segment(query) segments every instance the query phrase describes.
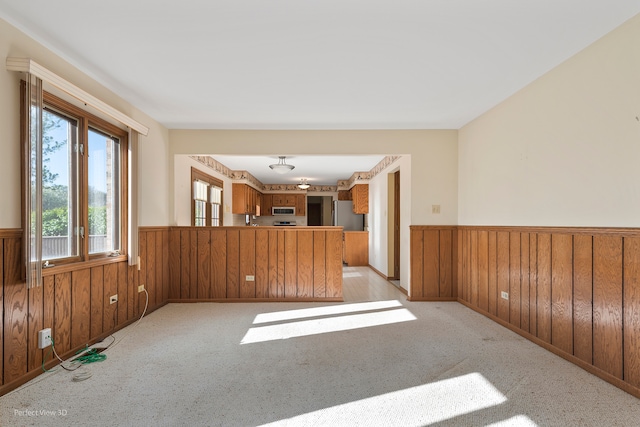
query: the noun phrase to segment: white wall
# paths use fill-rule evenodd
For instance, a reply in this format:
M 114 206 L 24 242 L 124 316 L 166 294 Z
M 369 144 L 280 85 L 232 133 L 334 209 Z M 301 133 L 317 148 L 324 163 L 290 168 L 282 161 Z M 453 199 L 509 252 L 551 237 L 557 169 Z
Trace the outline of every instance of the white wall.
M 640 74 L 640 14 L 461 129 L 459 133 L 459 224 L 474 225 L 607 226 L 640 227 Z
M 167 155 L 169 143 L 168 130 L 92 79 L 6 22 L 0 19 L 0 57 L 2 61 L 0 68 L 0 133 L 0 194 L 0 228 L 21 228 L 20 187 L 20 80 L 23 76 L 19 73 L 5 70 L 4 61 L 8 56 L 30 58 L 115 108 L 149 127 L 149 136 L 140 138 L 139 202 L 140 210 L 140 225 L 169 225 L 169 189 L 168 159 Z
M 389 228 L 388 219 L 389 215 L 388 182 L 388 174 L 400 171 L 400 224 L 401 228 L 400 243 L 400 283 L 403 288 L 408 289 L 410 276 L 409 266 L 410 234 L 408 226 L 411 225 L 411 190 L 412 186 L 411 177 L 412 165 L 411 156 L 402 156 L 369 181 L 369 264 L 387 276 L 392 276 L 393 272 L 389 270 Z

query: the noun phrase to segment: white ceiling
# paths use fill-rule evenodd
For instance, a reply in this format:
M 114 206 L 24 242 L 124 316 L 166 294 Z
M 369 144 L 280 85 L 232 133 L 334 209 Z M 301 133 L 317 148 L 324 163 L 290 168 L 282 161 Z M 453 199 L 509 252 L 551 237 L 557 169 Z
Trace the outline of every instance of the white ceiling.
M 310 185 L 326 185 L 335 186 L 338 180 L 348 180 L 354 172 L 368 172 L 385 157 L 380 155 L 336 156 L 309 155 L 303 156 L 286 156 L 285 163 L 296 166 L 293 170 L 282 175 L 275 172 L 269 168 L 269 164 L 277 164 L 280 156 L 248 156 L 214 155 L 213 158 L 233 170 L 247 170 L 260 181 L 264 184 L 297 184 L 305 177 Z
M 0 16 L 169 128 L 250 129 L 458 129 L 639 12 L 639 0 L 326 0 L 320 1 L 266 0 L 115 0 L 96 2 L 84 0 L 0 0 Z M 292 174 L 325 180 L 320 171 L 306 171 L 306 158 L 290 159 L 298 165 Z M 263 170 L 258 167 L 271 159 L 243 159 L 245 169 L 260 179 Z M 220 161 L 235 170 L 236 159 L 226 158 Z M 329 170 L 340 162 L 334 159 L 322 169 Z M 332 183 L 347 176 L 331 176 Z

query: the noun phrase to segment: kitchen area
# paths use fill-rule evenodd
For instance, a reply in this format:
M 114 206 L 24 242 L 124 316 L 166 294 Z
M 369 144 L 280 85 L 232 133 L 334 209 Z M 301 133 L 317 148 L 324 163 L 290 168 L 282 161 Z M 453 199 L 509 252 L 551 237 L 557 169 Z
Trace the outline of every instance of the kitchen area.
M 267 227 L 343 227 L 343 239 L 342 261 L 345 266 L 367 266 L 369 245 L 367 220 L 368 208 L 368 184 L 357 184 L 347 190 L 340 190 L 330 195 L 319 194 L 307 195 L 307 191 L 294 191 L 273 193 L 261 192 L 249 184 L 232 183 L 232 213 L 236 218 L 234 223 L 238 224 L 239 215 L 246 226 Z

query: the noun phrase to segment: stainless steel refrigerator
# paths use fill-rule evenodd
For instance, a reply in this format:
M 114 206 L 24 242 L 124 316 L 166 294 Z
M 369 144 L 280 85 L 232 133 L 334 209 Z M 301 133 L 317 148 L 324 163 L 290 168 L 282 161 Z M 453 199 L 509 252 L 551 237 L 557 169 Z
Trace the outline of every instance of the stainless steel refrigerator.
M 345 201 L 333 200 L 333 218 L 332 225 L 337 226 L 342 226 L 345 231 L 364 231 L 364 214 L 354 214 L 352 208 L 352 201 Z

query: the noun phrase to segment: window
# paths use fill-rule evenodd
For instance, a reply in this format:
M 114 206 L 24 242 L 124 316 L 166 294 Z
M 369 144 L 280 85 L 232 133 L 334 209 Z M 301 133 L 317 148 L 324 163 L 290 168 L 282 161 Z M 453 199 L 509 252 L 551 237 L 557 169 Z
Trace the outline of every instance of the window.
M 223 196 L 223 182 L 204 173 L 192 167 L 191 171 L 192 193 L 192 226 L 223 226 L 222 210 Z
M 42 138 L 42 259 L 49 263 L 61 264 L 122 254 L 126 245 L 126 201 L 126 157 L 127 132 L 81 109 L 45 92 L 43 97 Z

